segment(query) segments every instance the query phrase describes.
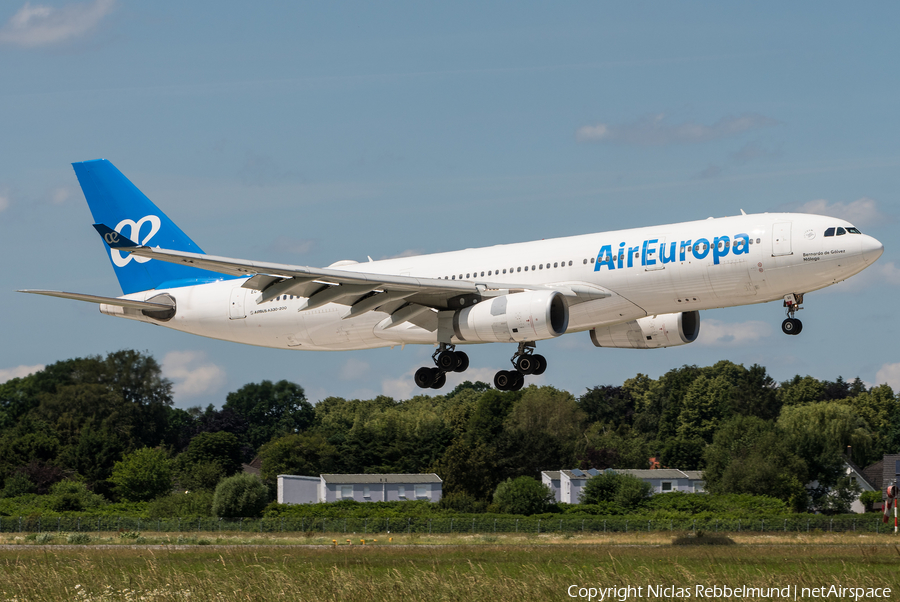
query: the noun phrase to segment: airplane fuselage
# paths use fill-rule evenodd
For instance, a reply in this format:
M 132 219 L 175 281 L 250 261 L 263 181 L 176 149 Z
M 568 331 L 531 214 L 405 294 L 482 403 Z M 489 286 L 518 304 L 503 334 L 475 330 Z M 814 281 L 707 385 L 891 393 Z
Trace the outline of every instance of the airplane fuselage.
M 460 280 L 495 288 L 533 284 L 579 291 L 569 306 L 568 334 L 626 322 L 648 316 L 777 301 L 792 293 L 807 293 L 841 281 L 863 270 L 882 254 L 882 245 L 843 220 L 816 215 L 783 213 L 745 215 L 569 237 L 367 262 L 340 262 L 331 267 L 363 273 Z M 438 332 L 410 323 L 387 328 L 388 313 L 376 310 L 349 317 L 351 306 L 333 302 L 306 310 L 306 298 L 286 294 L 258 304 L 261 292 L 244 287 L 247 278 L 234 278 L 194 285 L 160 288 L 125 296 L 144 301 L 166 292 L 177 302 L 177 314 L 167 322 L 148 317 L 138 310 L 101 304 L 103 313 L 154 323 L 201 336 L 267 347 L 308 350 L 353 350 L 408 344 L 438 344 Z M 452 344 L 472 343 L 454 336 Z

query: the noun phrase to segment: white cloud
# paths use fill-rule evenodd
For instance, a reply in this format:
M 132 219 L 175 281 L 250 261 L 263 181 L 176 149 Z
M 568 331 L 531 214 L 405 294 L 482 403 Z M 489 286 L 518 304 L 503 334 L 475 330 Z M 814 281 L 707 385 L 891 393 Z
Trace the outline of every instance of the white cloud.
M 53 204 L 61 204 L 65 202 L 69 197 L 69 190 L 64 187 L 60 187 L 53 190 L 51 194 L 51 200 Z
M 848 203 L 835 202 L 831 203 L 823 199 L 812 200 L 801 205 L 795 210 L 801 213 L 807 213 L 841 218 L 852 223 L 857 226 L 865 226 L 882 222 L 887 218 L 878 208 L 875 200 L 864 197 Z
M 22 365 L 12 368 L 0 369 L 0 384 L 4 383 L 14 378 L 20 378 L 44 369 L 45 365 L 37 365 L 29 366 Z
M 724 117 L 710 126 L 690 121 L 674 124 L 667 123 L 663 114 L 645 116 L 630 124 L 614 125 L 603 123 L 581 127 L 576 132 L 576 140 L 586 142 L 598 142 L 605 141 L 622 144 L 640 146 L 660 146 L 674 144 L 701 143 L 737 135 L 747 131 L 778 125 L 777 120 L 754 113 L 746 113 L 737 117 L 731 116 Z
M 351 357 L 345 363 L 341 369 L 340 374 L 340 378 L 343 380 L 353 380 L 361 378 L 367 374 L 371 366 L 367 362 Z
M 310 239 L 295 239 L 283 236 L 278 236 L 271 245 L 271 248 L 278 253 L 284 253 L 294 255 L 304 255 L 310 252 L 315 245 L 315 241 Z
M 413 396 L 413 391 L 419 392 L 428 391 L 430 390 L 422 390 L 417 387 L 413 379 L 414 371 L 411 371 L 397 378 L 386 378 L 381 381 L 382 394 L 397 400 L 403 400 L 408 399 Z
M 750 321 L 739 323 L 727 323 L 712 319 L 701 320 L 700 333 L 696 344 L 707 346 L 729 347 L 759 342 L 772 334 L 772 328 L 770 324 L 760 321 Z
M 900 390 L 900 363 L 894 363 L 892 364 L 884 364 L 879 370 L 876 375 L 876 383 L 881 384 L 885 383 L 891 386 L 894 391 Z
M 42 5 L 32 5 L 28 1 L 0 30 L 0 42 L 25 47 L 34 47 L 54 44 L 84 35 L 96 27 L 99 22 L 112 10 L 116 0 L 95 0 L 89 3 L 68 4 L 58 8 Z
M 206 360 L 206 353 L 193 351 L 175 351 L 165 354 L 162 363 L 163 374 L 174 382 L 174 397 L 179 398 L 190 398 L 214 393 L 220 389 L 224 383 L 225 377 L 225 371 L 220 367 Z

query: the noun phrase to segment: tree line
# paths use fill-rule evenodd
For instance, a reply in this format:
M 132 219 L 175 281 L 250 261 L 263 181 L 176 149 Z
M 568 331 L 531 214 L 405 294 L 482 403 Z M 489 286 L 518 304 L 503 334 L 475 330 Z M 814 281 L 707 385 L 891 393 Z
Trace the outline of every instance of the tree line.
M 501 483 L 521 477 L 539 478 L 540 471 L 567 468 L 648 468 L 651 456 L 667 467 L 703 471 L 711 493 L 767 495 L 782 500 L 795 510 L 826 509 L 835 502 L 830 492 L 850 485 L 842 481 L 844 456 L 863 466 L 900 447 L 900 400 L 887 384 L 868 388 L 859 379 L 824 381 L 803 375 L 777 384 L 761 365 L 746 367 L 723 360 L 709 367 L 681 366 L 654 380 L 640 373 L 619 386 L 597 385 L 578 396 L 549 386 L 531 386 L 516 392 L 501 392 L 484 383 L 465 382 L 447 394 L 398 400 L 383 396 L 365 400 L 330 397 L 312 405 L 300 385 L 289 381 L 250 383 L 227 395 L 221 407 L 173 408 L 172 387 L 152 355 L 124 349 L 107 355 L 66 360 L 0 385 L 0 497 L 44 495 L 68 489 L 75 505 L 88 494 L 112 501 L 145 501 L 167 497 L 173 490 L 209 492 L 257 456 L 261 459 L 263 481 L 273 495 L 277 474 L 318 475 L 322 473 L 437 473 L 443 480 L 445 504 L 468 511 L 486 510 Z

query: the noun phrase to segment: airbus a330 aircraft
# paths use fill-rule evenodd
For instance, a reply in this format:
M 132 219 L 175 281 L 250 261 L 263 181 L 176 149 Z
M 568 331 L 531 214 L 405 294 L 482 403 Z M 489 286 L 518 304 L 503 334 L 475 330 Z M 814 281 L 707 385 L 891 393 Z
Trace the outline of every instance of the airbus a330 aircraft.
M 786 334 L 799 335 L 802 323 L 794 317 L 806 293 L 837 283 L 863 270 L 883 254 L 883 245 L 842 219 L 806 214 L 753 214 L 577 236 L 362 263 L 344 260 L 323 268 L 267 263 L 207 255 L 107 160 L 95 160 L 72 164 L 124 294 L 117 298 L 44 290 L 21 291 L 98 303 L 100 312 L 213 338 L 261 346 L 305 350 L 353 350 L 409 344 L 435 345 L 434 366 L 419 368 L 414 378 L 421 388 L 442 388 L 448 372 L 467 370 L 468 356 L 456 346 L 479 343 L 514 343 L 513 370 L 498 371 L 493 382 L 501 391 L 521 389 L 525 375 L 543 373 L 548 361 L 534 351 L 538 341 L 584 331 L 596 347 L 652 349 L 691 343 L 700 334 L 699 310 L 781 300 L 788 314 L 781 327 Z

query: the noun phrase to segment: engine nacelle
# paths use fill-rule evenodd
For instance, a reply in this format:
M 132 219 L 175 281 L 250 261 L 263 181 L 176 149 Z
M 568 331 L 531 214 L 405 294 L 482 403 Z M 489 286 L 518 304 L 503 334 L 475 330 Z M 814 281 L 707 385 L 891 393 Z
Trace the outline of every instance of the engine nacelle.
M 699 334 L 700 320 L 698 311 L 648 316 L 622 324 L 592 329 L 590 333 L 593 344 L 598 347 L 650 349 L 682 345 L 695 341 Z
M 569 317 L 568 304 L 564 296 L 558 291 L 530 291 L 496 297 L 466 308 L 455 313 L 453 319 L 454 334 L 459 341 L 474 342 L 513 342 L 534 341 L 556 337 L 566 333 Z

